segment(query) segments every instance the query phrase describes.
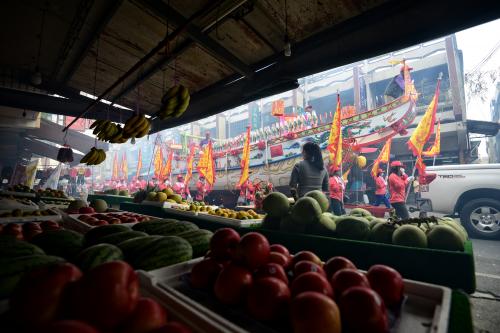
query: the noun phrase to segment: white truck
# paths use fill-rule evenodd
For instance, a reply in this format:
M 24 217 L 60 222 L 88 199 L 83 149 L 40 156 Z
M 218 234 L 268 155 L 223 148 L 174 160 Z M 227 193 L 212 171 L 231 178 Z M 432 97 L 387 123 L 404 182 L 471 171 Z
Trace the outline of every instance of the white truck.
M 429 211 L 451 215 L 458 215 L 463 225 L 471 236 L 492 239 L 500 239 L 500 164 L 466 164 L 462 165 L 448 165 L 427 167 L 426 173 L 436 174 L 436 178 L 426 185 L 420 185 L 421 198 L 416 200 L 418 209 L 422 211 Z

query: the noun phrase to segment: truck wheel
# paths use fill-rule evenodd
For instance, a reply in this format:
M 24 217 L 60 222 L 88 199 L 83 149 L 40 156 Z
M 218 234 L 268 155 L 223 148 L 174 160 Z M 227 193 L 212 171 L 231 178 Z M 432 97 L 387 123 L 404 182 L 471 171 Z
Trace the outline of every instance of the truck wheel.
M 468 203 L 463 206 L 460 212 L 460 218 L 462 223 L 467 230 L 469 235 L 487 239 L 495 239 L 500 238 L 500 201 L 486 198 L 482 198 L 469 201 Z

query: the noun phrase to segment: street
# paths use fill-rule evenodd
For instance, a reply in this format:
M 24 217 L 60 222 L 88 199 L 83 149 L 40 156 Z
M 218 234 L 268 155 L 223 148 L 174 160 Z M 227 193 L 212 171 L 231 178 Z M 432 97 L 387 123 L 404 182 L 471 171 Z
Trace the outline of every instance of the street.
M 475 332 L 488 333 L 500 333 L 500 241 L 495 241 L 476 239 L 472 239 L 475 261 L 477 287 L 476 292 L 471 297 L 471 302 L 473 307 L 472 311 L 474 319 Z

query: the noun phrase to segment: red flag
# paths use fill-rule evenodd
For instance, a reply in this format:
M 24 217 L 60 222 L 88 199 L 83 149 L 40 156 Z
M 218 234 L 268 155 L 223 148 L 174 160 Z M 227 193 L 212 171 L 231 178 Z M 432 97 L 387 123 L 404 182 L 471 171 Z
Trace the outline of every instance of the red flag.
M 136 172 L 136 180 L 139 177 L 142 166 L 142 155 L 141 148 L 139 148 L 138 157 Z
M 198 169 L 201 175 L 203 175 L 208 183 L 212 186 L 215 182 L 216 177 L 214 161 L 213 157 L 213 153 L 212 142 L 210 141 L 205 147 L 203 153 L 199 161 L 198 165 Z
M 193 162 L 194 158 L 195 150 L 195 146 L 193 145 L 191 145 L 189 155 L 187 159 L 187 172 L 184 181 L 185 185 L 187 186 L 192 177 Z
M 246 182 L 249 177 L 249 165 L 250 155 L 249 157 L 250 149 L 250 132 L 251 128 L 249 125 L 247 128 L 247 133 L 244 146 L 243 147 L 242 157 L 240 167 L 241 165 L 241 175 L 239 180 L 238 185 L 239 186 Z
M 156 150 L 154 158 L 154 174 L 157 179 L 160 179 L 162 173 L 163 163 L 163 155 L 161 147 L 161 145 L 156 145 Z
M 170 176 L 172 168 L 173 150 L 171 148 L 168 154 L 167 160 L 163 167 L 161 175 L 161 179 L 165 180 L 170 178 Z
M 433 144 L 427 151 L 423 151 L 422 154 L 424 156 L 428 157 L 432 157 L 436 156 L 440 154 L 440 123 L 438 120 L 438 122 L 435 135 L 435 139 Z
M 419 175 L 425 175 L 426 166 L 424 162 L 423 161 L 421 156 L 418 156 L 416 162 L 416 167 L 419 172 Z

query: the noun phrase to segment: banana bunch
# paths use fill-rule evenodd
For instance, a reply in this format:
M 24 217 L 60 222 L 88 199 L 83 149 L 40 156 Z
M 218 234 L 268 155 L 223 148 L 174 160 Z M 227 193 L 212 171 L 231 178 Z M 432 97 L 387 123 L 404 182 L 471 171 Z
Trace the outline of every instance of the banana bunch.
M 90 152 L 85 155 L 80 161 L 80 163 L 85 163 L 88 165 L 97 165 L 101 163 L 106 159 L 106 155 L 103 149 L 98 149 L 94 147 L 92 147 Z
M 123 137 L 128 139 L 129 138 L 141 138 L 148 134 L 151 129 L 151 124 L 150 120 L 141 114 L 142 115 L 135 115 L 127 120 L 123 129 Z
M 162 99 L 162 103 L 160 111 L 157 114 L 160 119 L 164 120 L 173 117 L 179 118 L 186 110 L 189 105 L 190 99 L 190 95 L 188 89 L 182 85 L 175 85 L 166 92 Z
M 123 130 L 121 126 L 108 120 L 97 120 L 88 128 L 93 129 L 93 134 L 96 135 L 99 140 L 103 141 L 107 141 L 111 143 L 122 143 L 126 142 L 128 138 L 123 138 Z

